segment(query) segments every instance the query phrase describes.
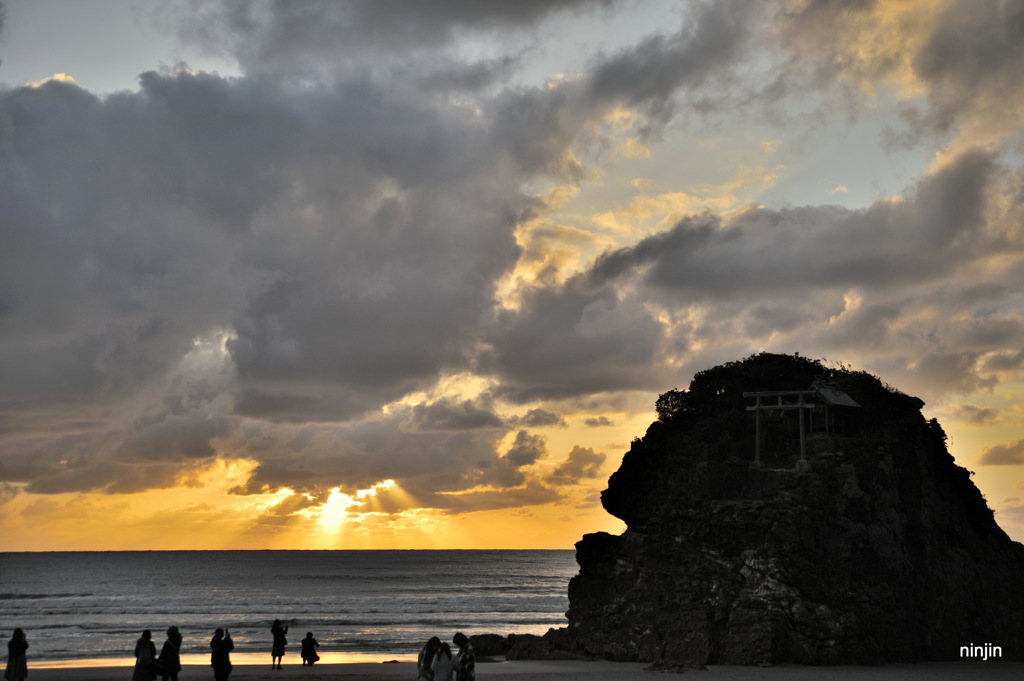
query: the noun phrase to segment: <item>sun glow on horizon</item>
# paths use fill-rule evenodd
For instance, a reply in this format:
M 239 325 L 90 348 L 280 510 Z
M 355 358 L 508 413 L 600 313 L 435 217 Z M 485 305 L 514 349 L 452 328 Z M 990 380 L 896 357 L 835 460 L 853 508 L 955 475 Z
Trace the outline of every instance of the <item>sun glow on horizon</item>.
M 335 487 L 330 490 L 327 500 L 318 508 L 308 509 L 303 515 L 315 519 L 321 527 L 336 530 L 342 525 L 361 515 L 354 509 L 361 509 L 367 506 L 369 498 L 376 497 L 379 491 L 388 492 L 396 486 L 395 480 L 388 479 L 365 489 L 357 490 L 354 496 L 342 492 L 340 487 Z

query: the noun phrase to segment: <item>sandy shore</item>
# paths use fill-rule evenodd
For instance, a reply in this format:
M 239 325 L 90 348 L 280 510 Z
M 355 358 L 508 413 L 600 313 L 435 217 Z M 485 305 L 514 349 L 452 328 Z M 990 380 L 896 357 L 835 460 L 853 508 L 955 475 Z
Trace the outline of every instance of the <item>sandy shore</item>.
M 868 667 L 810 667 L 787 665 L 766 668 L 727 666 L 716 666 L 680 674 L 644 671 L 648 665 L 641 663 L 517 661 L 478 663 L 477 678 L 481 681 L 508 679 L 508 681 L 654 681 L 685 677 L 715 681 L 840 681 L 880 681 L 894 679 L 901 681 L 952 680 L 974 681 L 989 679 L 996 681 L 1024 680 L 1024 663 L 998 661 L 933 663 Z M 287 665 L 281 670 L 271 670 L 269 665 L 236 665 L 230 681 L 323 680 L 354 681 L 414 681 L 416 675 L 415 662 L 393 663 L 318 664 L 310 668 L 295 664 Z M 132 669 L 128 667 L 100 667 L 61 669 L 34 669 L 30 667 L 29 681 L 129 681 Z M 186 665 L 178 677 L 180 681 L 213 680 L 212 670 L 208 666 Z

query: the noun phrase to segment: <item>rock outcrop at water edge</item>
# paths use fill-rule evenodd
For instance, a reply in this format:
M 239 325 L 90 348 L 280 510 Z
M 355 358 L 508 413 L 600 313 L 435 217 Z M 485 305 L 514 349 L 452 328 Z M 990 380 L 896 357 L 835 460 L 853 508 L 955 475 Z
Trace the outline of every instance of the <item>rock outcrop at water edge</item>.
M 921 416 L 922 401 L 898 392 L 867 373 L 836 369 L 796 356 L 763 354 L 698 373 L 687 391 L 669 391 L 658 400 L 659 419 L 632 446 L 601 496 L 605 509 L 628 524 L 623 535 L 588 534 L 576 545 L 580 572 L 569 585 L 568 630 L 546 636 L 577 653 L 614 659 L 696 667 L 707 664 L 867 664 L 960 658 L 963 646 L 992 644 L 1006 658 L 1020 659 L 1024 651 L 1024 546 L 1007 538 L 966 470 L 949 455 L 941 426 Z

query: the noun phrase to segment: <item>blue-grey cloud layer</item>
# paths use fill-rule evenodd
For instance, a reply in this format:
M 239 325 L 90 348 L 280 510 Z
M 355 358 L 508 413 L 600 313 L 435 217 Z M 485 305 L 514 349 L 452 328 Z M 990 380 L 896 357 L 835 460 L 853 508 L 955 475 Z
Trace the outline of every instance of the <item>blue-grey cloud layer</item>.
M 665 389 L 684 383 L 689 372 L 762 348 L 855 358 L 937 396 L 993 385 L 1021 371 L 1024 181 L 1006 148 L 994 145 L 959 150 L 943 168 L 905 188 L 903 195 L 854 210 L 828 206 L 751 208 L 736 215 L 698 214 L 626 247 L 606 252 L 567 281 L 537 284 L 512 309 L 499 306 L 496 288 L 521 256 L 515 230 L 542 208 L 529 189 L 545 182 L 582 182 L 581 167 L 565 161 L 567 149 L 600 142 L 594 125 L 620 105 L 640 112 L 639 130 L 653 141 L 661 131 L 715 114 L 772 122 L 786 99 L 826 90 L 844 71 L 828 33 L 843 30 L 832 3 L 809 3 L 800 13 L 742 2 L 691 3 L 674 29 L 652 25 L 651 36 L 626 49 L 592 54 L 588 72 L 555 88 L 514 84 L 526 53 L 473 55 L 466 42 L 513 31 L 525 36 L 555 16 L 616 11 L 615 2 L 409 3 L 405 13 L 377 3 L 226 2 L 176 5 L 194 13 L 164 14 L 184 40 L 231 54 L 245 71 L 241 78 L 141 69 L 139 88 L 101 99 L 68 82 L 0 91 L 0 479 L 43 493 L 91 490 L 121 492 L 169 486 L 221 454 L 244 456 L 259 464 L 239 494 L 289 487 L 321 498 L 334 485 L 354 489 L 394 477 L 423 503 L 452 511 L 551 501 L 561 486 L 592 475 L 605 456 L 584 448 L 552 453 L 531 429 L 565 425 L 556 407 L 528 403 Z M 908 137 L 951 132 L 993 112 L 981 106 L 1018 83 L 1021 3 L 952 3 L 911 62 L 928 90 Z M 483 395 L 380 412 L 383 406 L 459 372 L 491 381 Z M 763 54 L 774 55 L 781 70 L 771 83 L 753 82 L 747 67 Z M 560 463 L 548 481 L 528 480 L 522 469 L 546 457 Z M 518 488 L 517 494 L 444 495 L 476 486 Z M 969 33 L 951 31 L 970 6 Z M 502 413 L 498 404 L 525 404 L 520 413 Z

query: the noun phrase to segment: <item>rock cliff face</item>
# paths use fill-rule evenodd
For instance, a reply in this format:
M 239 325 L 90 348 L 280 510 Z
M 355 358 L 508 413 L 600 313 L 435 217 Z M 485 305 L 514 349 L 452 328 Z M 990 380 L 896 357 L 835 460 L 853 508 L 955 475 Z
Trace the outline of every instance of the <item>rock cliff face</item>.
M 580 573 L 571 581 L 568 637 L 577 651 L 619 660 L 638 660 L 690 666 L 709 664 L 855 664 L 959 658 L 961 645 L 999 645 L 1005 658 L 1019 659 L 1024 652 L 1024 547 L 1005 536 L 969 475 L 947 452 L 942 427 L 920 415 L 921 401 L 888 388 L 872 375 L 832 369 L 799 357 L 764 354 L 699 373 L 685 392 L 667 392 L 658 402 L 659 419 L 630 449 L 602 496 L 604 508 L 628 524 L 623 535 L 590 534 L 576 544 Z M 809 409 L 805 419 L 806 466 L 799 467 L 799 419 L 795 409 L 761 412 L 761 469 L 751 469 L 755 448 L 754 397 L 743 397 L 743 391 L 807 390 L 815 382 L 827 392 L 806 397 L 818 407 L 813 431 Z M 836 405 L 826 434 L 824 406 L 837 395 L 850 397 L 858 406 Z

